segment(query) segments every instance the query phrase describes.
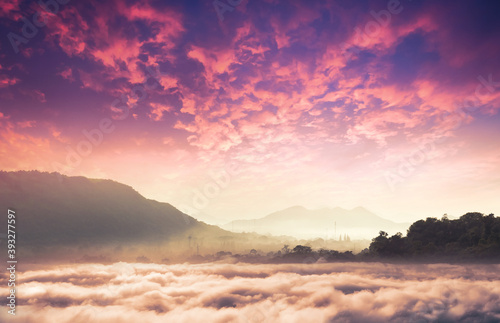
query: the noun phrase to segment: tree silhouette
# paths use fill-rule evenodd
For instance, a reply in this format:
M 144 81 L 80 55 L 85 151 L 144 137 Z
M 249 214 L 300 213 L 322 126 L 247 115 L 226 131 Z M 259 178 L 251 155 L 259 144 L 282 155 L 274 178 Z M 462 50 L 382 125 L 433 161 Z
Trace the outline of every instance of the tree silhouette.
M 297 245 L 292 251 L 295 254 L 301 255 L 308 254 L 312 252 L 312 248 L 308 246 Z
M 455 220 L 450 220 L 447 216 L 443 216 L 441 220 L 434 218 L 429 218 L 417 221 L 410 226 L 405 237 L 398 233 L 390 237 L 385 231 L 380 231 L 379 235 L 373 239 L 369 249 L 371 255 L 383 257 L 442 257 L 475 258 L 500 258 L 500 219 L 492 214 L 486 215 L 476 212 L 470 212 Z

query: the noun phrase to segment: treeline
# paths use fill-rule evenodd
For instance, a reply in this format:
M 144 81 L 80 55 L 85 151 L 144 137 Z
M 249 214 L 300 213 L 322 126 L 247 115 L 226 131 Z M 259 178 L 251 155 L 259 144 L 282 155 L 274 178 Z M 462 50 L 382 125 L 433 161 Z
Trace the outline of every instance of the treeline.
M 385 231 L 380 231 L 379 236 L 372 239 L 370 246 L 356 255 L 351 251 L 340 251 L 323 248 L 313 249 L 309 243 L 305 245 L 299 244 L 292 248 L 288 244 L 278 251 L 264 252 L 260 250 L 252 249 L 245 253 L 238 253 L 234 254 L 228 251 L 220 251 L 216 253 L 203 256 L 199 255 L 192 256 L 188 261 L 197 262 L 207 262 L 231 259 L 231 261 L 254 263 L 314 263 L 356 261 L 376 261 L 459 262 L 463 261 L 500 262 L 500 219 L 492 214 L 486 215 L 475 212 L 466 214 L 455 220 L 450 220 L 446 216 L 441 219 L 429 218 L 415 222 L 409 228 L 405 237 L 400 232 L 390 237 Z
M 355 260 L 355 256 L 351 251 L 339 252 L 339 251 L 322 248 L 318 250 L 313 250 L 310 246 L 296 245 L 293 249 L 289 249 L 286 244 L 282 249 L 274 254 L 272 258 L 271 262 L 280 263 L 293 263 L 298 262 L 313 263 L 319 260 L 323 262 L 348 261 L 351 261 Z
M 265 253 L 252 249 L 248 254 L 239 254 L 233 255 L 227 252 L 221 252 L 209 258 L 209 260 L 219 260 L 224 257 L 231 257 L 244 262 L 287 263 L 311 263 L 349 261 L 378 261 L 382 260 L 397 261 L 447 261 L 451 262 L 460 261 L 470 261 L 493 262 L 498 263 L 500 259 L 500 219 L 492 214 L 486 215 L 475 212 L 466 214 L 455 220 L 450 220 L 446 216 L 441 219 L 429 218 L 413 223 L 407 231 L 407 235 L 403 236 L 400 232 L 390 237 L 386 232 L 381 231 L 378 237 L 373 238 L 370 247 L 355 255 L 350 251 L 342 252 L 322 248 L 316 250 L 307 245 L 296 245 L 293 249 L 286 245 L 280 251 Z
M 381 231 L 379 235 L 372 240 L 368 253 L 371 257 L 413 259 L 437 258 L 458 260 L 463 259 L 500 259 L 500 219 L 492 214 L 486 215 L 475 212 L 466 214 L 455 220 L 450 220 L 446 216 L 441 219 L 429 218 L 413 223 L 408 230 L 405 238 L 399 233 L 389 237 L 387 233 Z
M 232 259 L 239 262 L 256 263 L 306 263 L 327 262 L 350 261 L 356 261 L 356 256 L 350 251 L 343 252 L 322 248 L 318 250 L 313 250 L 311 246 L 297 245 L 293 248 L 289 248 L 289 245 L 285 245 L 282 249 L 275 252 L 269 252 L 265 253 L 259 250 L 253 249 L 244 254 L 234 254 L 228 251 L 220 251 L 214 254 L 202 256 L 200 255 L 195 255 L 189 258 L 188 261 L 195 263 L 218 261 L 231 258 Z

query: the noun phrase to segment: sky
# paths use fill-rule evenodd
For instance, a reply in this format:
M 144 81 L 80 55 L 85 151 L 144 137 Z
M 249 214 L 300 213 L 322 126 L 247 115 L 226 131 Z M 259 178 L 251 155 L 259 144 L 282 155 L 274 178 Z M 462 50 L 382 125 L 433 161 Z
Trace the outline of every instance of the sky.
M 500 214 L 500 43 L 499 3 L 495 1 L 319 1 L 227 0 L 205 1 L 40 1 L 1 0 L 0 23 L 0 170 L 36 170 L 114 180 L 131 186 L 146 197 L 171 204 L 192 215 L 210 216 L 226 220 L 257 218 L 297 204 L 310 208 L 362 206 L 385 218 L 402 222 L 426 217 L 459 216 L 469 211 Z

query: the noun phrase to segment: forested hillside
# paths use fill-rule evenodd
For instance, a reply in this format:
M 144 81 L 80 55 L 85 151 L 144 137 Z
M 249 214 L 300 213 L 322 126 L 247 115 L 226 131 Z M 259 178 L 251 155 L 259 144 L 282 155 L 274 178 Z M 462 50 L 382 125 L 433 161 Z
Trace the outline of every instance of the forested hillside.
M 474 212 L 463 215 L 460 219 L 452 220 L 445 217 L 441 219 L 429 218 L 415 222 L 410 227 L 405 237 L 400 233 L 389 237 L 387 233 L 381 231 L 378 237 L 373 239 L 369 249 L 371 254 L 382 257 L 397 258 L 423 258 L 427 257 L 462 258 L 477 258 L 500 257 L 500 219 L 492 214 L 486 215 Z

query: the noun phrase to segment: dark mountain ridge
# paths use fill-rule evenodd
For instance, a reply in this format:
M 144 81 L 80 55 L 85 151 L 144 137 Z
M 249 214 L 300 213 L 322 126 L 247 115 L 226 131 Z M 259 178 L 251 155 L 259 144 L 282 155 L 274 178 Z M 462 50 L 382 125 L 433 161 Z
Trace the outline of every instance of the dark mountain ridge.
M 19 171 L 17 172 L 0 172 L 0 207 L 6 215 L 8 209 L 16 211 L 16 228 L 18 249 L 22 251 L 31 250 L 35 252 L 42 249 L 77 246 L 107 246 L 111 244 L 120 245 L 159 243 L 181 239 L 188 236 L 202 238 L 229 236 L 235 235 L 214 226 L 205 224 L 181 212 L 169 204 L 146 199 L 131 187 L 111 180 L 91 179 L 83 177 L 70 177 L 54 173 L 44 173 L 36 171 Z M 2 227 L 6 226 L 6 220 L 2 222 Z

